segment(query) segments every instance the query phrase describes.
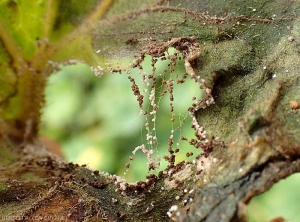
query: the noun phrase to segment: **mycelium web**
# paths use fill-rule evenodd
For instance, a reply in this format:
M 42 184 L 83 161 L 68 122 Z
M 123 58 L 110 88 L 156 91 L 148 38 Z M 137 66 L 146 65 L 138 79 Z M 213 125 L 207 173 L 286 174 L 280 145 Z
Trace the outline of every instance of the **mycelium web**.
M 140 57 L 134 62 L 132 70 L 119 73 L 127 76 L 131 84 L 131 89 L 137 101 L 140 110 L 138 115 L 144 116 L 144 124 L 142 127 L 142 143 L 133 149 L 132 154 L 125 166 L 125 176 L 133 162 L 136 153 L 140 151 L 146 155 L 147 161 L 148 172 L 159 169 L 163 158 L 167 163 L 166 170 L 171 169 L 179 165 L 193 162 L 202 155 L 207 155 L 210 151 L 214 138 L 207 138 L 206 131 L 198 124 L 196 113 L 198 109 L 207 107 L 214 102 L 211 94 L 211 90 L 205 86 L 205 81 L 193 71 L 193 67 L 201 53 L 200 48 L 194 37 L 183 37 L 179 38 L 173 38 L 166 42 L 158 42 L 154 41 L 144 46 L 141 50 Z M 147 59 L 151 59 L 151 70 L 147 72 L 143 63 Z M 167 68 L 158 71 L 158 66 L 161 61 L 167 61 Z M 169 130 L 169 137 L 164 137 L 160 130 Z M 189 125 L 194 135 L 186 131 L 186 125 Z M 169 127 L 165 125 L 165 118 L 169 118 Z M 160 156 L 163 150 L 168 150 L 167 155 Z M 181 103 L 185 103 L 186 107 L 180 111 Z M 168 110 L 166 113 L 165 104 L 168 104 Z M 132 40 L 126 43 L 131 44 Z M 185 158 L 182 157 L 184 152 Z

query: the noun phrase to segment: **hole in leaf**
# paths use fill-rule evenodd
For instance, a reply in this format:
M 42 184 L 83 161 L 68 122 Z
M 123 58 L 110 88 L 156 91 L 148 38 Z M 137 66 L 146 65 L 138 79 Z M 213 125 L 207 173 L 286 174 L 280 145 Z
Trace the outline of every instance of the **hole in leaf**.
M 190 145 L 192 139 L 196 139 L 195 132 L 191 127 L 191 118 L 187 110 L 195 101 L 199 100 L 201 93 L 199 86 L 186 73 L 181 54 L 171 47 L 165 54 L 165 58 L 153 58 L 148 55 L 142 63 L 142 69 L 134 68 L 129 73 L 115 74 L 106 74 L 100 78 L 94 76 L 86 65 L 80 64 L 73 66 L 64 67 L 59 73 L 52 75 L 49 79 L 46 91 L 46 98 L 47 104 L 44 110 L 42 134 L 61 142 L 63 153 L 67 160 L 82 164 L 87 164 L 92 168 L 111 173 L 121 175 L 125 172 L 127 181 L 145 180 L 146 174 L 153 173 L 154 168 L 151 164 L 160 166 L 154 172 L 158 172 L 165 169 L 170 164 L 162 157 L 175 154 L 176 158 L 174 164 L 184 160 L 191 161 L 203 151 Z M 143 95 L 143 101 L 136 101 L 141 99 Z

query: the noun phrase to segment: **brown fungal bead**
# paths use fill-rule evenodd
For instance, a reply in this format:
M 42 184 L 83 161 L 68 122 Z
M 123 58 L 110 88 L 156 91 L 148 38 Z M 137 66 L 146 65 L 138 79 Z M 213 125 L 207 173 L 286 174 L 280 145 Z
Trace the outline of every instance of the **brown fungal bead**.
M 174 98 L 173 94 L 170 94 L 170 101 L 173 101 L 174 99 Z
M 138 39 L 134 37 L 131 37 L 124 42 L 127 44 L 136 44 L 138 41 Z
M 174 107 L 172 103 L 170 103 L 170 112 L 173 112 L 174 111 Z
M 181 140 L 184 141 L 188 141 L 188 139 L 186 137 L 182 136 L 181 135 Z

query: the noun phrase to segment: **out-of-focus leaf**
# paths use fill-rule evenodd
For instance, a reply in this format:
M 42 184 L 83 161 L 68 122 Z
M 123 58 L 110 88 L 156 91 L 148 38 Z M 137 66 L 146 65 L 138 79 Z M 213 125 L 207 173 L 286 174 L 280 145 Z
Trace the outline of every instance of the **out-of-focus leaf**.
M 93 52 L 87 50 L 90 46 L 89 42 L 90 36 L 79 34 L 80 38 L 76 37 L 72 38 L 72 32 L 77 29 L 86 22 L 92 22 L 102 16 L 113 1 L 91 1 L 85 2 L 84 7 L 81 3 L 74 1 L 65 1 L 51 0 L 47 1 L 5 0 L 0 2 L 0 37 L 2 41 L 0 51 L 0 55 L 1 73 L 0 82 L 3 86 L 0 90 L 0 102 L 1 123 L 0 131 L 11 134 L 15 137 L 31 137 L 37 133 L 40 115 L 40 109 L 43 104 L 43 91 L 47 75 L 60 67 L 53 62 L 58 54 L 60 55 L 56 61 L 74 63 L 71 59 L 90 61 L 93 56 Z M 26 130 L 31 132 L 26 136 L 23 134 Z
M 50 9 L 47 7 L 55 7 L 55 1 L 49 0 L 51 1 L 27 1 L 3 0 L 0 4 L 0 17 L 1 25 L 10 36 L 15 43 L 17 47 L 18 52 L 24 56 L 24 58 L 28 59 L 32 57 L 37 50 L 38 46 L 38 40 L 46 38 L 48 36 L 45 36 L 48 28 L 53 22 L 51 16 L 47 10 Z
M 75 28 L 81 24 L 93 11 L 96 7 L 101 1 L 97 0 L 87 0 L 83 5 L 82 2 L 81 2 L 74 0 L 70 0 L 72 1 L 60 1 L 58 5 L 59 10 L 58 10 L 57 14 L 57 18 L 55 22 L 54 32 L 55 31 L 59 30 L 57 29 L 62 29 L 62 26 L 71 26 Z
M 1 103 L 3 104 L 8 97 L 13 95 L 15 90 L 14 87 L 17 80 L 12 68 L 9 66 L 10 60 L 8 55 L 3 48 L 1 44 L 0 49 L 0 59 L 1 63 L 0 76 L 0 86 L 1 84 L 0 93 L 0 105 Z

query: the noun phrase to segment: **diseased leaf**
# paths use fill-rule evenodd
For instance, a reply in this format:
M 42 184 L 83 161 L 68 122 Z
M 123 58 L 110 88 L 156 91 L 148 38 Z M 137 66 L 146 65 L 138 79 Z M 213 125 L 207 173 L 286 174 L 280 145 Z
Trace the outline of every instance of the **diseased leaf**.
M 286 93 L 291 89 L 299 87 L 298 78 L 299 62 L 297 58 L 298 52 L 293 49 L 299 37 L 298 25 L 299 5 L 293 2 L 283 5 L 278 1 L 253 3 L 250 7 L 244 7 L 247 3 L 233 2 L 212 3 L 208 1 L 169 1 L 164 5 L 133 12 L 116 19 L 99 23 L 94 32 L 93 46 L 105 60 L 100 66 L 116 73 L 137 63 L 133 62 L 142 58 L 144 53 L 159 57 L 159 50 L 164 51 L 166 46 L 176 38 L 188 38 L 195 36 L 196 40 L 200 45 L 201 55 L 194 60 L 192 67 L 195 73 L 204 81 L 203 88 L 211 90 L 215 103 L 207 107 L 201 108 L 196 111 L 199 123 L 207 132 L 210 138 L 216 138 L 220 141 L 225 142 L 223 146 L 212 145 L 213 152 L 208 156 L 199 159 L 197 169 L 202 172 L 196 189 L 205 190 L 207 185 L 213 183 L 217 187 L 229 186 L 232 182 L 244 177 L 259 167 L 275 160 L 299 155 L 299 142 L 296 136 L 299 128 L 297 121 L 297 115 L 292 113 L 287 99 L 282 100 L 282 95 Z M 216 217 L 220 220 L 217 213 L 213 210 L 216 204 L 204 198 L 194 206 L 206 206 L 210 215 L 205 214 L 194 221 L 205 220 Z M 228 217 L 224 221 L 232 217 L 236 211 L 231 207 L 237 204 L 242 199 L 238 198 L 228 205 Z M 299 95 L 292 90 L 294 94 L 289 100 L 297 100 Z M 185 216 L 171 216 L 176 220 L 181 221 Z M 203 213 L 199 207 L 198 215 Z M 207 99 L 204 94 L 203 101 Z M 280 114 L 279 110 L 285 110 Z M 223 208 L 221 212 L 227 211 Z
M 104 18 L 112 18 L 117 17 L 130 11 L 138 10 L 142 9 L 146 9 L 154 6 L 158 4 L 158 0 L 146 0 L 148 1 L 142 0 L 136 0 L 132 1 L 122 0 L 116 0 L 118 1 L 114 1 L 113 5 L 107 13 L 106 13 Z
M 2 42 L 0 56 L 2 69 L 0 80 L 9 83 L 0 91 L 1 111 L 1 135 L 22 138 L 22 153 L 14 146 L 10 149 L 5 141 L 1 144 L 10 157 L 9 164 L 1 175 L 0 194 L 2 201 L 0 215 L 13 208 L 12 215 L 25 217 L 42 216 L 58 211 L 58 216 L 64 216 L 77 221 L 87 220 L 165 221 L 169 219 L 176 221 L 246 221 L 244 205 L 254 196 L 268 189 L 276 182 L 299 170 L 299 123 L 298 102 L 300 98 L 299 75 L 300 4 L 295 1 L 214 1 L 190 1 L 186 0 L 156 1 L 132 1 L 123 8 L 124 1 L 116 1 L 104 20 L 98 21 L 112 1 L 95 2 L 91 0 L 82 11 L 78 2 L 60 3 L 67 11 L 59 14 L 55 24 L 53 20 L 59 7 L 49 7 L 55 0 L 47 4 L 43 1 L 30 2 L 24 1 L 3 1 L 0 6 L 0 35 Z M 192 162 L 172 165 L 158 175 L 149 175 L 146 181 L 141 181 L 135 184 L 127 184 L 121 177 L 107 175 L 72 164 L 64 163 L 44 150 L 35 140 L 39 122 L 39 112 L 42 102 L 42 94 L 47 63 L 59 64 L 65 61 L 84 60 L 99 75 L 106 71 L 119 72 L 135 67 L 142 69 L 141 64 L 147 54 L 155 58 L 163 57 L 170 47 L 182 52 L 186 71 L 203 91 L 202 97 L 191 106 L 188 111 L 192 117 L 192 124 L 204 153 Z M 12 163 L 19 154 L 21 161 Z M 23 200 L 21 209 L 18 201 Z M 28 7 L 33 9 L 29 12 L 25 11 Z M 142 145 L 141 150 L 148 154 Z M 49 37 L 51 42 L 44 41 Z M 32 180 L 27 180 L 28 174 Z M 48 26 L 47 19 L 51 18 Z

